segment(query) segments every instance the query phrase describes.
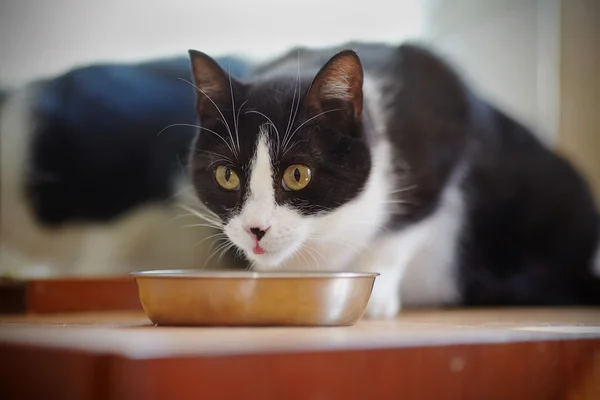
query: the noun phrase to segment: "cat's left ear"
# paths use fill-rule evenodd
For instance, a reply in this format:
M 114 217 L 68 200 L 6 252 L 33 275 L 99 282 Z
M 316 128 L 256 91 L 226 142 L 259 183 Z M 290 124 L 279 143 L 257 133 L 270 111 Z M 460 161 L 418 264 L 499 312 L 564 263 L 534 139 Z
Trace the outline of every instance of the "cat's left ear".
M 189 53 L 194 84 L 198 90 L 197 99 L 197 108 L 200 119 L 207 122 L 219 118 L 223 118 L 219 113 L 230 108 L 232 104 L 231 99 L 240 86 L 239 82 L 227 74 L 215 60 L 209 56 L 201 52 L 194 50 L 189 50 Z
M 359 119 L 363 108 L 363 70 L 361 62 L 357 54 L 351 50 L 344 50 L 334 56 L 323 66 L 314 79 L 307 95 L 307 103 L 309 107 L 319 112 L 326 112 L 329 110 L 342 109 L 350 112 L 353 118 Z

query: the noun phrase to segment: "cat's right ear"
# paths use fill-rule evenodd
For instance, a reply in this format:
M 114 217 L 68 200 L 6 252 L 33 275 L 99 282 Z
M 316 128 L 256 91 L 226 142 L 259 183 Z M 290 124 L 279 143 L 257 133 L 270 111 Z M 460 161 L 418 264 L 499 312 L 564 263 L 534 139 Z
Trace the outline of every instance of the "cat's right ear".
M 345 50 L 333 56 L 324 66 L 323 66 L 314 79 L 307 95 L 307 100 L 309 107 L 319 112 L 325 112 L 336 109 L 349 111 L 348 115 L 355 120 L 359 119 L 362 112 L 363 104 L 363 70 L 359 56 L 353 50 Z
M 237 81 L 228 75 L 214 59 L 204 53 L 194 50 L 189 50 L 193 80 L 193 82 L 197 90 L 197 110 L 201 121 L 207 121 L 215 120 L 222 117 L 219 111 L 231 105 L 231 98 L 234 92 L 239 85 Z

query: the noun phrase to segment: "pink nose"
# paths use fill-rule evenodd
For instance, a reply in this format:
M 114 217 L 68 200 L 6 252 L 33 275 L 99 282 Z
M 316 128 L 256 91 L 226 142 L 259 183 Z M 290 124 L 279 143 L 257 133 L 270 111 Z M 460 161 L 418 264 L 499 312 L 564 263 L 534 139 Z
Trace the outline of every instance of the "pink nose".
M 251 227 L 246 229 L 246 231 L 256 238 L 257 241 L 260 241 L 264 236 L 270 227 L 262 228 L 264 227 Z

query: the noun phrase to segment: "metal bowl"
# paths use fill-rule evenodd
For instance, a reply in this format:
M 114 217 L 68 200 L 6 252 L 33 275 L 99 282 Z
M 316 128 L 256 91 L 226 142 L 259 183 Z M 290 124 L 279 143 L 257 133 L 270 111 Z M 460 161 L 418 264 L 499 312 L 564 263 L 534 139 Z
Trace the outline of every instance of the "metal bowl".
M 362 316 L 369 300 L 377 273 L 337 272 L 275 272 L 180 270 L 156 270 L 130 273 L 137 282 L 140 301 L 145 312 L 151 321 L 159 325 L 218 326 L 347 326 L 355 324 Z

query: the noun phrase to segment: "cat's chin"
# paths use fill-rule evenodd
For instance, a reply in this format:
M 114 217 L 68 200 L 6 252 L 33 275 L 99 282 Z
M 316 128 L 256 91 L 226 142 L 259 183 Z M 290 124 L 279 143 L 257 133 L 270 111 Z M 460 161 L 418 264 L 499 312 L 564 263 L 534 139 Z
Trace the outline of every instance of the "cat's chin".
M 274 249 L 275 246 L 266 246 L 262 253 L 259 254 L 255 253 L 253 249 L 249 251 L 248 247 L 243 248 L 243 251 L 247 260 L 251 262 L 253 270 L 260 271 L 273 271 L 285 269 L 290 259 L 293 259 L 297 252 L 302 246 L 300 241 L 297 241 L 293 244 L 287 243 L 283 246 L 277 249 Z
M 281 269 L 282 265 L 288 257 L 284 254 L 266 254 L 258 255 L 260 256 L 247 254 L 247 258 L 251 260 L 253 264 L 253 269 L 257 271 L 271 271 Z

